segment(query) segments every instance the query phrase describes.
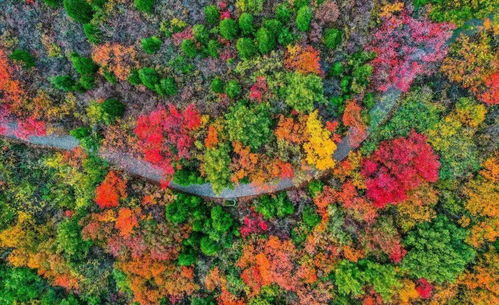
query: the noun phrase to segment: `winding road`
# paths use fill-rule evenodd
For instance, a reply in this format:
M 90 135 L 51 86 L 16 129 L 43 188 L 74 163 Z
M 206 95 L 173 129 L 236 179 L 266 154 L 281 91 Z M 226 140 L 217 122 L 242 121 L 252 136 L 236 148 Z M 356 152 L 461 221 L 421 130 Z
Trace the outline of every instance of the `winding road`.
M 237 198 L 255 196 L 267 193 L 275 192 L 295 187 L 297 184 L 291 179 L 276 179 L 275 183 L 270 183 L 262 187 L 257 187 L 251 184 L 240 184 L 236 185 L 231 189 L 225 189 L 219 194 L 215 193 L 210 183 L 198 184 L 193 184 L 185 186 L 170 182 L 169 187 L 175 190 L 207 198 L 214 199 L 232 200 Z M 162 171 L 157 167 L 143 160 L 138 159 L 124 153 L 115 151 L 100 149 L 99 155 L 117 168 L 131 174 L 143 177 L 149 180 L 158 182 L 162 180 Z M 71 150 L 79 145 L 79 141 L 75 138 L 69 135 L 57 135 L 33 136 L 26 138 L 19 138 L 16 134 L 17 124 L 12 122 L 4 122 L 3 125 L 8 127 L 8 131 L 3 136 L 27 143 L 33 145 L 48 148 L 67 150 Z M 402 93 L 397 87 L 391 87 L 380 96 L 376 104 L 370 111 L 371 122 L 366 135 L 363 140 L 378 127 L 382 125 L 387 120 L 397 107 L 397 103 L 400 99 Z M 454 31 L 452 37 L 447 41 L 447 45 L 453 42 L 461 33 L 469 35 L 475 32 L 477 27 L 482 24 L 483 20 L 473 19 L 465 23 L 465 25 Z M 352 149 L 349 143 L 349 138 L 353 129 L 350 129 L 347 134 L 340 143 L 338 143 L 336 151 L 332 152 L 335 160 L 340 161 L 344 160 Z M 427 50 L 420 50 L 424 53 Z

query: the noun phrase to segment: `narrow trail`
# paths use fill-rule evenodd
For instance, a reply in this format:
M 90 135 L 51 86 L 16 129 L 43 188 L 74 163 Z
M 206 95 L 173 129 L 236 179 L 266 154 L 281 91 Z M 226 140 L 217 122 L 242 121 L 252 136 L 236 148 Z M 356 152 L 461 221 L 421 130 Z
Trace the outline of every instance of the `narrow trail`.
M 266 185 L 257 187 L 251 184 L 240 184 L 236 185 L 231 189 L 225 189 L 219 194 L 215 193 L 210 183 L 198 184 L 193 184 L 185 186 L 172 182 L 168 185 L 171 189 L 207 198 L 216 199 L 230 200 L 242 197 L 248 197 L 290 189 L 298 185 L 291 179 L 276 179 L 275 183 L 269 183 Z M 99 156 L 117 168 L 133 175 L 140 176 L 152 181 L 160 182 L 162 179 L 162 171 L 157 167 L 143 160 L 138 159 L 130 155 L 120 152 L 108 150 L 99 150 Z M 79 141 L 75 138 L 69 135 L 61 135 L 31 136 L 26 139 L 16 136 L 17 124 L 12 122 L 3 123 L 8 127 L 8 132 L 2 136 L 21 141 L 28 144 L 49 148 L 67 150 L 71 150 L 79 145 Z M 378 101 L 370 111 L 371 122 L 366 135 L 362 141 L 366 139 L 370 133 L 387 121 L 391 115 L 396 109 L 402 93 L 398 88 L 392 86 L 378 98 Z M 452 36 L 446 43 L 448 45 L 455 41 L 461 34 L 472 35 L 483 22 L 483 20 L 473 19 L 467 22 L 461 27 L 455 30 Z M 338 162 L 344 160 L 352 149 L 349 143 L 349 139 L 351 135 L 352 129 L 350 129 L 347 134 L 337 146 L 337 149 L 332 153 L 334 158 Z M 424 53 L 426 50 L 420 50 Z
M 298 186 L 292 179 L 276 179 L 275 183 L 269 183 L 263 186 L 257 186 L 250 184 L 237 184 L 231 189 L 227 188 L 218 194 L 214 192 L 210 183 L 197 184 L 193 184 L 185 186 L 170 181 L 169 187 L 175 190 L 207 198 L 216 199 L 230 200 L 242 197 L 249 197 L 288 189 Z M 107 161 L 116 168 L 124 171 L 159 183 L 163 177 L 161 169 L 144 160 L 138 159 L 126 153 L 116 151 L 101 149 L 98 153 L 100 157 Z M 3 136 L 32 145 L 51 149 L 71 150 L 80 145 L 79 141 L 75 138 L 69 135 L 57 135 L 33 136 L 26 138 L 20 138 L 16 135 L 17 123 L 7 122 L 8 132 Z M 380 125 L 386 120 L 401 94 L 399 90 L 392 88 L 383 94 L 379 101 L 370 112 L 376 119 L 369 129 L 370 130 Z M 342 139 L 342 141 L 337 145 L 337 149 L 332 153 L 334 158 L 337 162 L 344 160 L 352 149 L 349 143 L 349 134 Z

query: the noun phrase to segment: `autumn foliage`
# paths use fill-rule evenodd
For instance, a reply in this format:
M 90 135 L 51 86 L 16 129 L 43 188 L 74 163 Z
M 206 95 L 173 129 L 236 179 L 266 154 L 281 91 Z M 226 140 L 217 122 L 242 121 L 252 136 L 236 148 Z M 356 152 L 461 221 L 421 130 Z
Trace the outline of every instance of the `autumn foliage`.
M 173 162 L 184 158 L 189 158 L 190 154 L 189 150 L 194 142 L 191 132 L 197 129 L 201 126 L 201 117 L 194 105 L 190 105 L 185 110 L 180 111 L 174 106 L 170 104 L 167 109 L 160 108 L 146 115 L 138 117 L 135 129 L 135 133 L 141 142 L 144 159 L 161 168 L 166 175 L 171 175 L 175 172 Z
M 10 64 L 7 56 L 4 50 L 0 49 L 0 93 L 2 94 L 2 98 L 1 102 L 6 104 L 10 106 L 13 110 L 20 106 L 23 101 L 25 94 L 19 81 L 14 79 L 13 76 L 14 68 Z
M 443 23 L 433 23 L 425 19 L 416 19 L 410 16 L 405 10 L 398 15 L 389 14 L 382 19 L 383 21 L 382 25 L 374 35 L 374 39 L 369 49 L 378 55 L 372 62 L 375 68 L 374 78 L 376 81 L 376 86 L 378 90 L 385 91 L 392 87 L 404 92 L 408 91 L 412 83 L 418 75 L 429 75 L 433 70 L 431 64 L 438 63 L 447 55 L 446 41 L 450 38 L 453 27 L 451 24 Z
M 349 101 L 346 105 L 343 115 L 342 120 L 345 126 L 349 126 L 351 129 L 348 136 L 348 139 L 351 147 L 354 148 L 358 147 L 363 140 L 367 137 L 367 127 L 363 120 L 362 121 L 361 112 L 362 108 L 354 101 Z
M 97 204 L 100 208 L 108 208 L 117 207 L 121 199 L 127 198 L 126 185 L 126 181 L 120 177 L 119 177 L 117 173 L 111 170 L 107 175 L 103 182 L 97 187 L 95 192 L 96 194 L 95 200 Z
M 92 51 L 92 60 L 101 66 L 102 72 L 108 71 L 113 73 L 120 80 L 126 80 L 129 76 L 131 69 L 137 67 L 136 52 L 133 46 L 126 46 L 118 44 L 106 43 L 94 47 Z
M 323 73 L 320 66 L 320 56 L 318 51 L 311 46 L 307 46 L 303 47 L 299 45 L 289 46 L 288 45 L 286 57 L 284 61 L 284 65 L 289 69 L 305 74 L 309 73 L 313 73 L 318 75 L 322 75 Z
M 397 138 L 382 142 L 379 147 L 369 158 L 364 161 L 362 173 L 366 179 L 367 190 L 367 194 L 377 208 L 382 208 L 388 204 L 395 204 L 407 199 L 407 192 L 416 188 L 424 182 L 436 182 L 438 178 L 438 171 L 440 164 L 437 156 L 430 145 L 426 143 L 426 137 L 413 131 L 407 138 Z

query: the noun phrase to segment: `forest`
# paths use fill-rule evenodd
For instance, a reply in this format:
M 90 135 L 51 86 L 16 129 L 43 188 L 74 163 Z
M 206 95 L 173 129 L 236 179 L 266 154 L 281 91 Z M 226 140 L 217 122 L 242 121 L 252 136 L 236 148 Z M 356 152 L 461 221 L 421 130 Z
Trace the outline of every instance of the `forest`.
M 499 105 L 499 0 L 0 0 L 0 305 L 499 305 Z

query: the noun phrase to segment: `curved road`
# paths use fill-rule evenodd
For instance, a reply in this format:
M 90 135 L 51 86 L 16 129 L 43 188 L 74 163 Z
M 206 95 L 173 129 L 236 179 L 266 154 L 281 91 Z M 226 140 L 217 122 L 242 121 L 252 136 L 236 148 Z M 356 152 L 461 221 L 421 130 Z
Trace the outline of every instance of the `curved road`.
M 285 190 L 296 186 L 292 179 L 281 179 L 262 187 L 256 187 L 250 184 L 241 184 L 235 185 L 233 189 L 225 189 L 219 194 L 215 194 L 210 183 L 198 184 L 194 184 L 186 186 L 181 185 L 171 182 L 169 187 L 175 190 L 207 198 L 229 200 L 241 197 L 246 197 Z M 148 162 L 138 159 L 124 153 L 107 150 L 100 150 L 99 155 L 116 167 L 131 174 L 140 176 L 150 180 L 158 182 L 162 180 L 161 170 Z M 51 148 L 70 150 L 79 145 L 79 141 L 73 137 L 68 135 L 58 136 L 59 135 L 36 136 L 31 136 L 26 139 L 22 139 L 16 136 L 15 132 L 18 124 L 11 122 L 3 124 L 8 127 L 8 131 L 4 136 L 22 141 L 31 144 Z M 371 124 L 369 127 L 368 134 L 374 130 L 386 121 L 397 106 L 397 102 L 402 93 L 398 88 L 392 87 L 381 95 L 375 106 L 370 110 Z M 447 40 L 447 45 L 453 42 L 462 33 L 469 35 L 476 31 L 476 27 L 482 24 L 482 20 L 473 19 L 466 22 L 464 26 L 454 31 L 453 35 Z M 349 133 L 353 131 L 350 128 L 349 132 L 337 146 L 333 156 L 336 161 L 340 161 L 344 160 L 352 149 L 349 143 Z M 427 50 L 421 50 L 422 54 Z M 468 29 L 469 25 L 474 28 Z

